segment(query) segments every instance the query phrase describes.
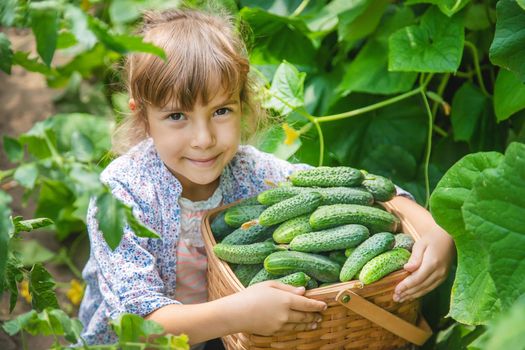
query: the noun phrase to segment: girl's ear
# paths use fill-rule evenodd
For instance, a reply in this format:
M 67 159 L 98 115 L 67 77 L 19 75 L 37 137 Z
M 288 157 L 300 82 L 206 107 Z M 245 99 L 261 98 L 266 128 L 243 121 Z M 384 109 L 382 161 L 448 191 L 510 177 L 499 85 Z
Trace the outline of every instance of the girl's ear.
M 129 104 L 129 108 L 133 113 L 136 109 L 136 104 L 134 99 L 132 98 L 130 98 L 128 104 Z

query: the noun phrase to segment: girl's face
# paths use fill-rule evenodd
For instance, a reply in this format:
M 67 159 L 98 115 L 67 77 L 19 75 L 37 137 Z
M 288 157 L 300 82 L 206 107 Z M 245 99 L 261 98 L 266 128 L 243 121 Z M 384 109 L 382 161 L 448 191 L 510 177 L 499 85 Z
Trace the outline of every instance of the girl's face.
M 221 173 L 236 153 L 240 142 L 241 126 L 241 107 L 239 93 L 230 96 L 224 92 L 220 92 L 207 104 L 203 104 L 201 98 L 197 100 L 192 110 L 182 110 L 176 105 L 168 105 L 164 108 L 152 107 L 147 108 L 149 128 L 149 133 L 152 138 L 161 159 L 168 168 L 179 180 L 183 187 L 183 196 L 192 200 L 200 200 L 208 198 L 217 187 Z

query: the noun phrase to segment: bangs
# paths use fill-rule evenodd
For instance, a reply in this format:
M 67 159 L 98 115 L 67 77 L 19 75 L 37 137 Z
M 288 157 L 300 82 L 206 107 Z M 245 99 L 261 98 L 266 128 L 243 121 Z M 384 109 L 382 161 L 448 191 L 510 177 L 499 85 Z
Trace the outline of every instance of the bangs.
M 219 31 L 209 26 L 197 24 L 189 25 L 182 20 L 177 25 L 170 24 L 169 30 L 156 28 L 147 33 L 145 40 L 163 48 L 167 57 L 165 61 L 156 56 L 147 54 L 136 54 L 131 64 L 138 68 L 133 71 L 135 76 L 131 77 L 132 91 L 137 92 L 135 98 L 152 105 L 162 108 L 169 106 L 186 111 L 192 109 L 199 97 L 205 105 L 219 93 L 224 93 L 231 96 L 237 93 L 242 95 L 249 68 L 249 63 L 247 59 L 237 53 L 237 49 L 229 45 L 225 36 Z

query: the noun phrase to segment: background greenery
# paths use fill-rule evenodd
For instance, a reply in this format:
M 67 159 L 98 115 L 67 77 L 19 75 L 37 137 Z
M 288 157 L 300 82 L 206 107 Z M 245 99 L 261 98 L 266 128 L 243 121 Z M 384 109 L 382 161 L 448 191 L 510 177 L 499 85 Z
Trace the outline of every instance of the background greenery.
M 212 2 L 194 1 L 187 5 L 199 7 L 223 7 L 236 17 L 248 44 L 253 72 L 261 83 L 263 104 L 275 117 L 276 123 L 251 141 L 264 150 L 289 160 L 317 165 L 348 165 L 387 176 L 414 194 L 419 203 L 430 208 L 437 221 L 454 237 L 458 250 L 457 271 L 442 286 L 425 298 L 425 312 L 437 334 L 425 347 L 429 349 L 520 349 L 525 344 L 523 324 L 524 304 L 520 297 L 525 291 L 525 230 L 520 223 L 525 214 L 525 147 L 525 2 L 521 0 L 434 0 L 232 1 L 225 0 Z M 141 51 L 163 56 L 163 51 L 130 34 L 143 9 L 178 6 L 180 2 L 128 0 L 96 1 L 36 1 L 6 0 L 0 6 L 0 24 L 5 28 L 29 28 L 35 37 L 38 56 L 12 50 L 8 36 L 0 32 L 0 68 L 8 74 L 13 64 L 44 75 L 49 86 L 62 91 L 55 103 L 60 113 L 34 125 L 28 133 L 3 139 L 4 150 L 15 168 L 0 171 L 0 182 L 15 180 L 37 204 L 34 221 L 12 216 L 9 195 L 0 191 L 0 290 L 10 294 L 12 310 L 25 283 L 35 311 L 3 325 L 10 335 L 23 330 L 33 333 L 64 335 L 69 342 L 76 342 L 80 325 L 60 310 L 54 292 L 55 282 L 44 266 L 52 257 L 41 252 L 29 260 L 24 247 L 35 242 L 20 239 L 20 233 L 48 225 L 62 242 L 75 242 L 85 235 L 85 216 L 89 198 L 95 195 L 105 214 L 101 227 L 111 248 L 119 245 L 122 225 L 131 223 L 138 235 L 152 237 L 156 235 L 135 220 L 129 208 L 114 199 L 98 180 L 98 174 L 110 160 L 110 129 L 127 111 L 127 97 L 117 70 L 127 52 Z M 78 271 L 69 258 L 74 253 L 75 244 L 64 244 L 59 260 Z M 146 336 L 158 330 L 140 325 Z M 121 337 L 122 344 L 139 340 Z M 56 56 L 66 57 L 65 63 L 57 63 Z

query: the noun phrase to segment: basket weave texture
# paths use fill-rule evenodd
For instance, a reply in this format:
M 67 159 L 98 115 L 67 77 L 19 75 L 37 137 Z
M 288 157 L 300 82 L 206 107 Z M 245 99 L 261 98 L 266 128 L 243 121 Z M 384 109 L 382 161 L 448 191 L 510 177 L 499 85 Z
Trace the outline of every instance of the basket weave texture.
M 343 290 L 350 290 L 382 308 L 413 324 L 419 323 L 420 307 L 419 300 L 397 303 L 392 300 L 393 292 L 396 285 L 409 274 L 404 271 L 397 271 L 372 284 L 364 286 L 358 281 L 352 281 L 330 285 L 325 287 L 307 290 L 305 296 L 326 302 L 329 307 L 321 313 L 323 319 L 316 330 L 283 332 L 272 336 L 262 336 L 253 334 L 239 333 L 226 336 L 222 338 L 224 344 L 227 350 L 248 350 L 271 349 L 303 350 L 362 349 L 386 350 L 395 349 L 413 349 L 412 344 L 349 309 L 336 300 L 337 294 Z M 208 300 L 214 300 L 240 291 L 244 288 L 227 263 L 216 257 L 212 250 L 216 242 L 211 231 L 210 222 L 219 212 L 231 205 L 217 208 L 207 213 L 203 219 L 202 227 L 206 250 L 208 255 Z M 401 231 L 412 235 L 415 240 L 420 239 L 419 235 L 409 221 L 398 213 L 395 207 L 389 203 L 384 203 L 385 208 L 399 217 L 402 225 Z

